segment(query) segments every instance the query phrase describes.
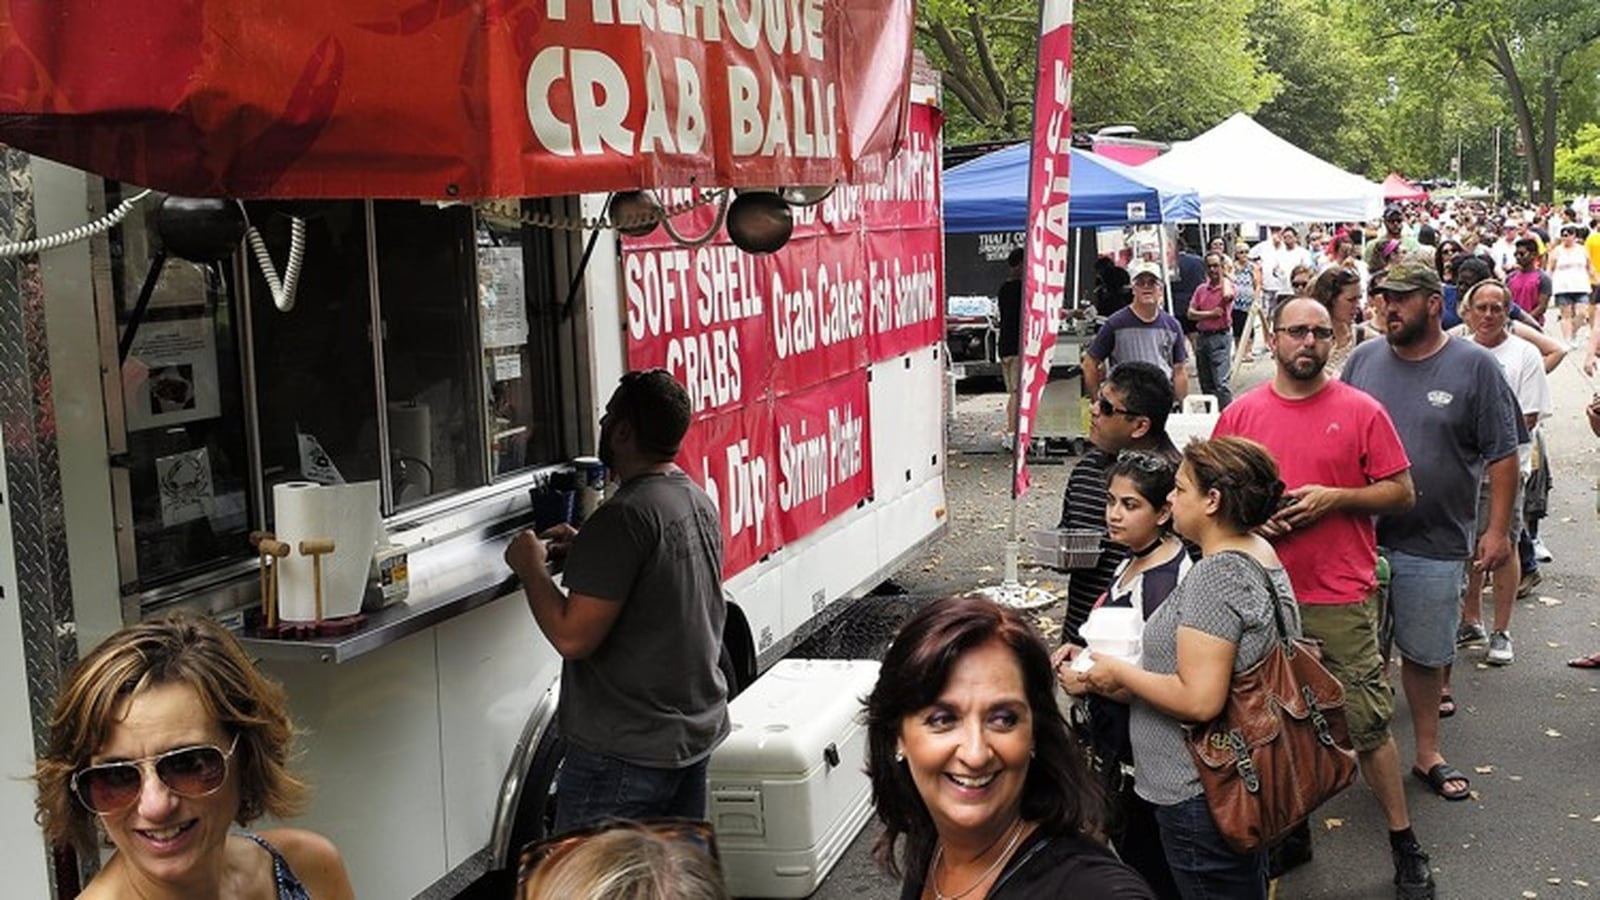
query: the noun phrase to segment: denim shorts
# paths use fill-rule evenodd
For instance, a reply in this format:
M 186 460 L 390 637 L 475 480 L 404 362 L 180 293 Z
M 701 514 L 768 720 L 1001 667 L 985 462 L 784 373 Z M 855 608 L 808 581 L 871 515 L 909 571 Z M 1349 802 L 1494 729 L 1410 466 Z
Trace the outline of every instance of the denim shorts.
M 1456 633 L 1460 623 L 1460 607 L 1466 564 L 1465 560 L 1439 560 L 1407 554 L 1393 549 L 1385 549 L 1383 554 L 1388 558 L 1391 570 L 1390 607 L 1394 642 L 1403 658 L 1415 664 L 1431 668 L 1443 667 L 1454 662 Z
M 1555 306 L 1559 307 L 1564 306 L 1570 306 L 1582 303 L 1587 304 L 1590 300 L 1590 294 L 1579 292 L 1564 292 L 1555 294 L 1553 298 Z

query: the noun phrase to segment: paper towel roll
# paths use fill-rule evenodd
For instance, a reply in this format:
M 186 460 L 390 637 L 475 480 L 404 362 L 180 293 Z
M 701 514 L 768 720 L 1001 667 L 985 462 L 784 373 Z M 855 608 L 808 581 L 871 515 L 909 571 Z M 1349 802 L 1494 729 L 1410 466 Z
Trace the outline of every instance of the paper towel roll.
M 431 410 L 428 405 L 414 402 L 389 402 L 388 408 L 389 445 L 394 452 L 403 456 L 419 460 L 428 466 L 432 466 L 432 437 Z
M 291 556 L 279 561 L 278 582 L 279 619 L 289 622 L 315 621 L 315 569 L 312 558 L 298 552 L 301 540 L 329 539 L 335 542 L 335 551 L 322 557 L 322 598 L 324 619 L 353 615 L 359 611 L 380 526 L 378 509 L 379 484 L 376 480 L 328 487 L 310 482 L 284 482 L 273 487 L 274 531 L 276 538 L 291 545 Z

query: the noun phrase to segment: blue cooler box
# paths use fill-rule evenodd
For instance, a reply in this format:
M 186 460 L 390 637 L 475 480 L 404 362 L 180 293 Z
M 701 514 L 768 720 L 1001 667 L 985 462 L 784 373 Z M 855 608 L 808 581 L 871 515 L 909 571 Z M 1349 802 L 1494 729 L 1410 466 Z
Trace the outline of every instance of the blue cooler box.
M 781 660 L 729 704 L 733 731 L 712 756 L 709 767 L 709 808 L 729 892 L 736 897 L 804 898 L 813 892 L 871 816 L 870 784 L 865 774 L 866 728 L 858 722 L 864 700 L 876 682 L 880 663 L 873 660 Z

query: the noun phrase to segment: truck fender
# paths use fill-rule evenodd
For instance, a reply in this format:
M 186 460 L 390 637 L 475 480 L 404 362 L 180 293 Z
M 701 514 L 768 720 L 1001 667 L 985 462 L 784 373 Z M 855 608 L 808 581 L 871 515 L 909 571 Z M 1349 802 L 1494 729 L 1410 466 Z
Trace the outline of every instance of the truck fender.
M 535 705 L 513 751 L 498 797 L 489 845 L 494 869 L 514 868 L 517 864 L 516 856 L 527 843 L 542 839 L 547 833 L 550 792 L 565 752 L 565 742 L 559 732 L 556 719 L 560 690 L 559 676 Z M 747 617 L 737 605 L 730 602 L 727 607 L 719 665 L 727 680 L 730 700 L 756 678 L 756 650 Z

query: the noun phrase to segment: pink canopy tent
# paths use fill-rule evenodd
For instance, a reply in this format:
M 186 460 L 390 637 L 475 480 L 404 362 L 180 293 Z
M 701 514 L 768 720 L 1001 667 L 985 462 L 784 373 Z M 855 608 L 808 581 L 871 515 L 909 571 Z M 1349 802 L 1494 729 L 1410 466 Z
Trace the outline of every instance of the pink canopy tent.
M 1412 201 L 1425 202 L 1430 198 L 1427 191 L 1410 182 L 1397 172 L 1391 172 L 1382 183 L 1384 198 L 1386 202 Z

